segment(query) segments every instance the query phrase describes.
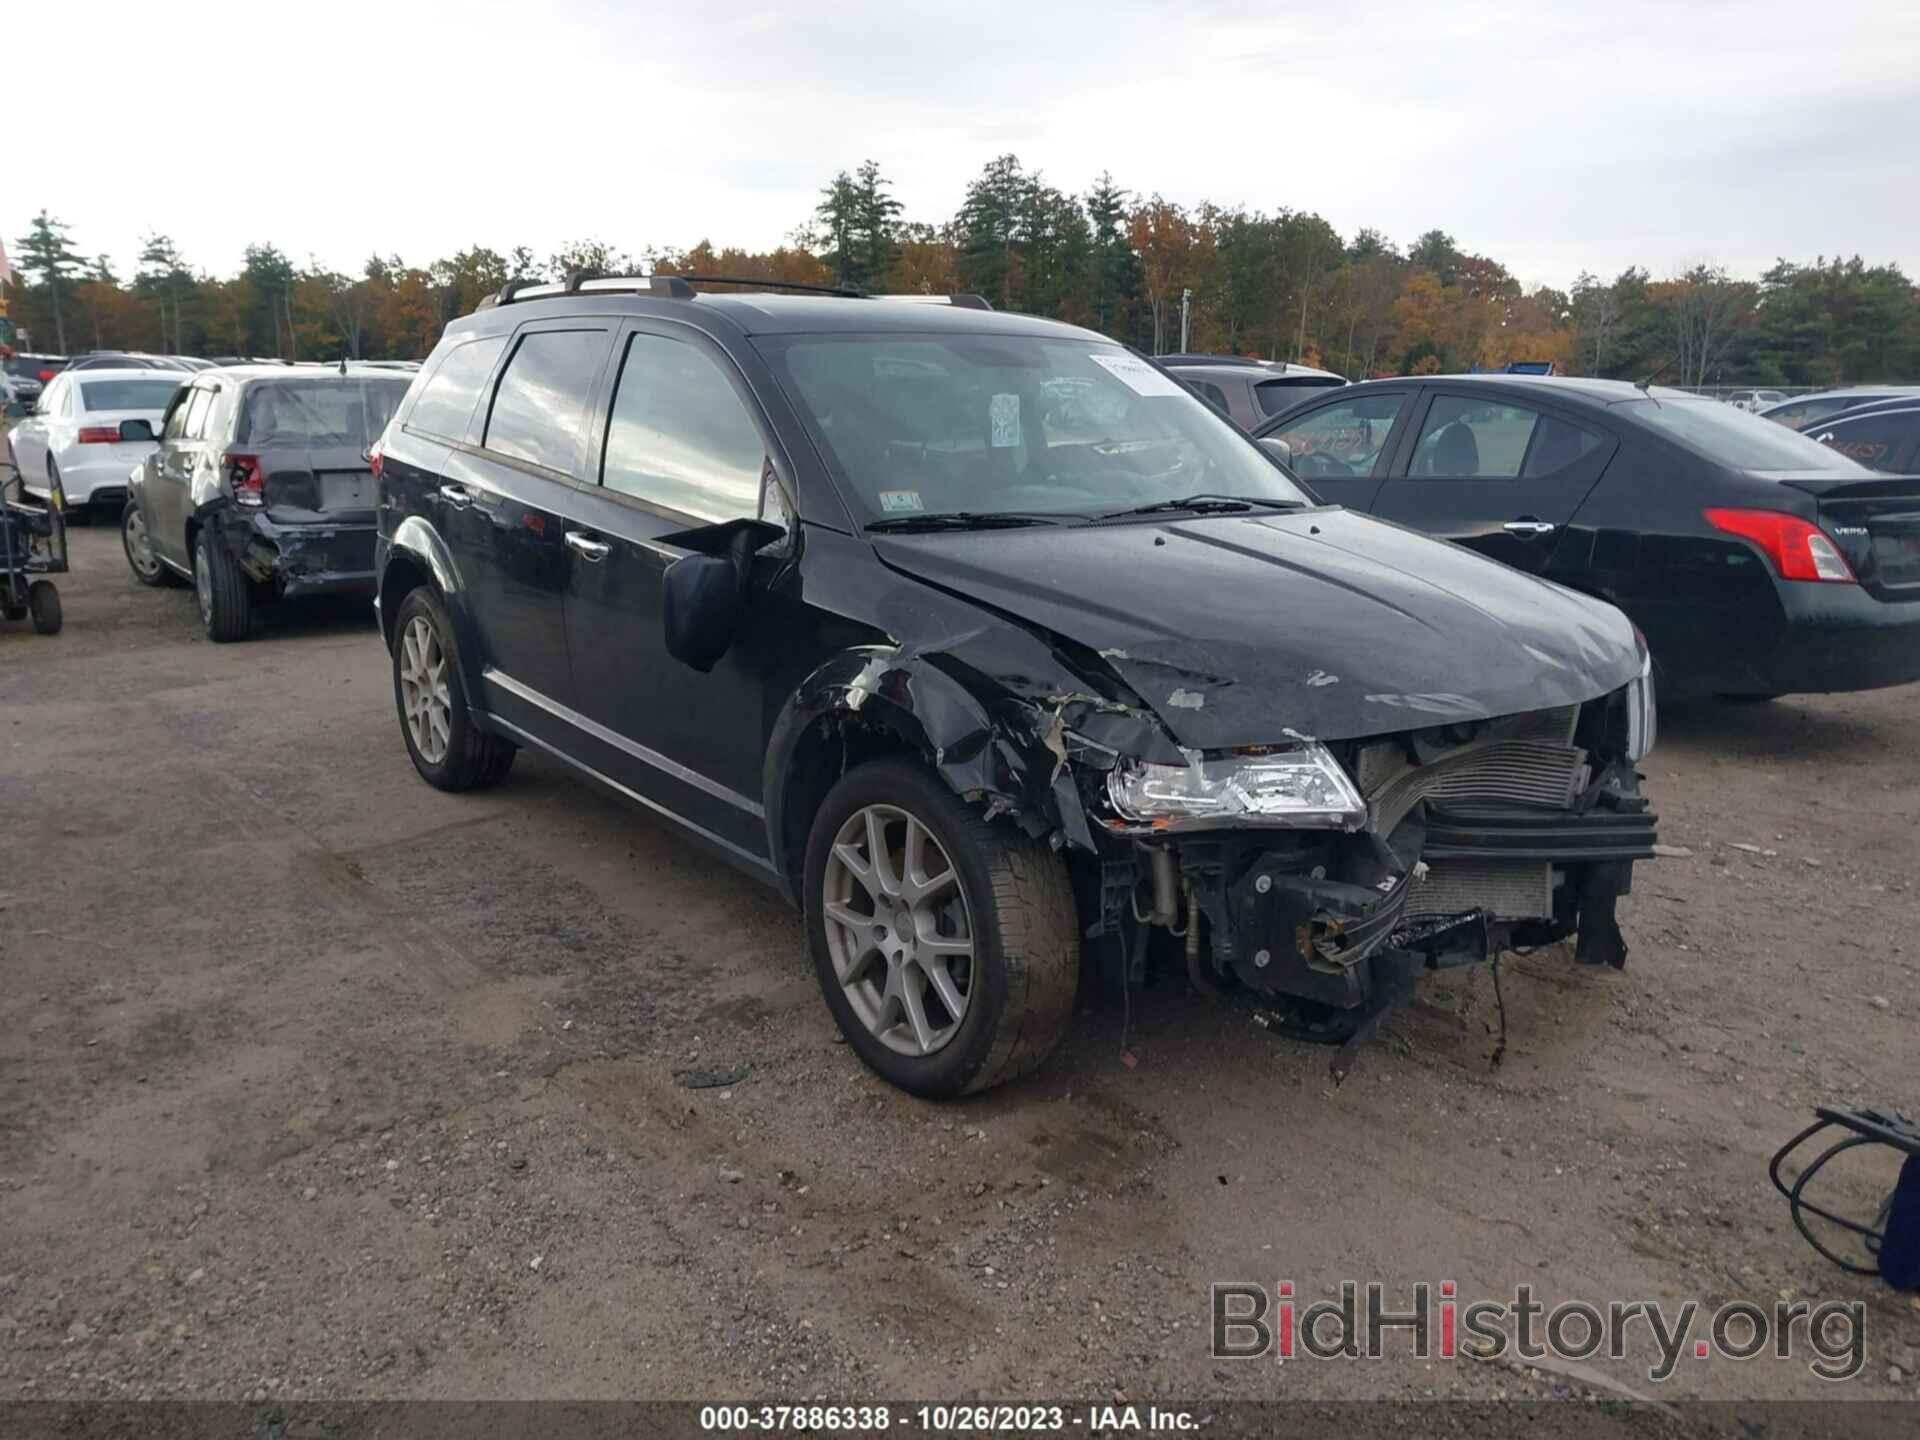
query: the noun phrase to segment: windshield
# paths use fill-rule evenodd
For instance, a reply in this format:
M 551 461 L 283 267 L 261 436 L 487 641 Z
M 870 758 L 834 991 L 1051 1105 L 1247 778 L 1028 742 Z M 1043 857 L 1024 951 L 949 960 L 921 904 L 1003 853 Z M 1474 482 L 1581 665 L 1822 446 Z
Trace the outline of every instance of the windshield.
M 80 385 L 83 409 L 87 411 L 162 411 L 181 382 L 175 379 L 155 380 L 124 379 L 85 382 Z
M 385 378 L 343 378 L 261 382 L 251 386 L 236 441 L 261 446 L 274 444 L 343 445 L 363 450 L 382 434 L 410 385 L 408 377 Z
M 761 338 L 760 345 L 855 508 L 866 522 L 924 515 L 1009 512 L 1086 518 L 1202 493 L 1309 505 L 1313 501 L 1236 428 L 1165 375 L 1123 349 L 1093 340 L 977 335 L 814 335 Z
M 1747 471 L 1762 472 L 1824 471 L 1869 474 L 1867 470 L 1798 432 L 1714 400 L 1662 397 L 1630 402 L 1634 418 L 1710 460 Z

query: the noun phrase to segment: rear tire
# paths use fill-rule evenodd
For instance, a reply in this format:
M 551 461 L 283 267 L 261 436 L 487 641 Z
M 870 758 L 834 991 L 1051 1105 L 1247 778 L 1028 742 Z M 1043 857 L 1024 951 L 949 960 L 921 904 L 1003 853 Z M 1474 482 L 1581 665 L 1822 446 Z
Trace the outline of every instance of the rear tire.
M 142 511 L 137 500 L 130 498 L 124 507 L 121 518 L 123 549 L 134 577 L 141 584 L 156 588 L 175 583 L 171 572 L 154 554 Z
M 203 622 L 209 638 L 218 644 L 246 640 L 251 628 L 253 597 L 248 581 L 224 546 L 216 542 L 211 529 L 202 529 L 196 537 L 194 551 L 196 590 Z
M 1068 1029 L 1080 974 L 1079 929 L 1070 876 L 1060 856 L 1009 826 L 987 823 L 917 761 L 885 759 L 858 766 L 833 785 L 814 820 L 807 848 L 804 884 L 807 931 L 817 972 L 830 1010 L 853 1049 L 879 1076 L 915 1095 L 943 1100 L 984 1090 L 1033 1070 L 1050 1054 Z M 895 882 L 911 876 L 909 825 L 922 827 L 923 877 L 942 859 L 955 876 L 963 908 L 948 919 L 963 919 L 971 946 L 964 975 L 949 967 L 943 993 L 921 955 L 932 932 L 918 906 L 877 899 L 843 857 L 860 844 L 861 817 L 878 811 L 885 846 L 900 838 L 901 854 L 884 867 Z M 894 961 L 884 958 L 906 932 L 898 919 L 901 907 L 918 933 L 899 979 L 917 990 L 918 1020 L 939 1036 L 937 1047 L 915 1054 L 902 1036 L 919 1028 L 897 1002 L 891 1008 L 880 991 L 883 975 L 891 992 Z M 830 903 L 838 914 L 863 913 L 870 902 L 875 913 L 855 928 L 824 913 Z M 964 1007 L 956 1023 L 942 995 L 964 985 Z M 885 933 L 888 939 L 869 947 L 865 937 Z M 849 991 L 860 993 L 864 1019 Z M 856 942 L 866 956 L 848 958 Z M 953 928 L 936 936 L 952 942 Z
M 430 784 L 449 793 L 488 788 L 499 784 L 510 771 L 517 749 L 513 744 L 479 728 L 470 715 L 459 668 L 457 645 L 449 618 L 436 593 L 425 585 L 408 592 L 395 617 L 392 663 L 394 693 L 403 739 L 416 770 Z
M 29 608 L 35 630 L 42 635 L 53 635 L 61 630 L 63 623 L 62 607 L 57 587 L 49 581 L 39 579 L 31 584 L 29 590 Z

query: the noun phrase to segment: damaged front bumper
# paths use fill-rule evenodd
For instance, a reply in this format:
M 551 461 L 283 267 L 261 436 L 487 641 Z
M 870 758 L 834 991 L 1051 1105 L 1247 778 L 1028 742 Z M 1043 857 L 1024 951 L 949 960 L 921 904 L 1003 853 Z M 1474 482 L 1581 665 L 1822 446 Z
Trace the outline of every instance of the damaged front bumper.
M 1576 937 L 1577 959 L 1620 967 L 1627 958 L 1614 904 L 1630 888 L 1632 863 L 1653 856 L 1657 827 L 1627 753 L 1640 753 L 1638 695 L 1623 692 L 1588 705 L 1389 737 L 1343 746 L 1342 760 L 1365 799 L 1365 821 L 1339 829 L 1285 827 L 1202 818 L 1145 823 L 1108 819 L 1108 840 L 1133 847 L 1125 857 L 1108 851 L 1107 911 L 1093 930 L 1162 924 L 1183 936 L 1191 977 L 1199 987 L 1306 1004 L 1361 1020 L 1406 996 L 1418 971 L 1489 960 L 1503 950 Z M 1117 916 L 1111 898 L 1128 884 L 1129 905 Z

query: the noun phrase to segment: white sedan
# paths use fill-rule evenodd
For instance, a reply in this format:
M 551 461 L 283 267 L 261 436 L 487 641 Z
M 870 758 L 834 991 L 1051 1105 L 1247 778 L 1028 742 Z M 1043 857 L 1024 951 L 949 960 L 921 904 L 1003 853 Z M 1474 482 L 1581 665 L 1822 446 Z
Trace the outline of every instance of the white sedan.
M 7 437 L 22 485 L 29 494 L 44 500 L 56 475 L 69 508 L 90 507 L 117 512 L 127 498 L 129 473 L 153 447 L 151 441 L 121 441 L 121 420 L 146 420 L 157 435 L 168 401 L 188 376 L 182 372 L 101 369 L 61 373 L 47 383 L 32 414 L 15 426 Z

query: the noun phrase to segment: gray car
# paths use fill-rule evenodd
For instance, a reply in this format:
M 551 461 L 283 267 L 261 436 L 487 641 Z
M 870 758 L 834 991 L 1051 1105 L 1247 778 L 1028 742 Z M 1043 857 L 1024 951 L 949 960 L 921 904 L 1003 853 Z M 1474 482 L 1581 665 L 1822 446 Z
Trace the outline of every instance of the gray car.
M 1267 362 L 1248 357 L 1195 354 L 1175 354 L 1158 357 L 1158 363 L 1197 392 L 1205 400 L 1245 430 L 1249 431 L 1269 418 L 1300 403 L 1310 391 L 1341 386 L 1348 382 L 1337 374 L 1307 366 L 1285 362 Z
M 122 521 L 126 556 L 137 580 L 156 587 L 177 578 L 194 582 L 209 638 L 223 642 L 245 638 L 259 602 L 326 594 L 374 595 L 375 488 L 371 448 L 409 388 L 410 374 L 344 364 L 336 368 L 252 366 L 205 370 L 183 383 L 163 417 L 158 438 L 143 420 L 123 424 L 123 438 L 159 442 L 135 469 Z

